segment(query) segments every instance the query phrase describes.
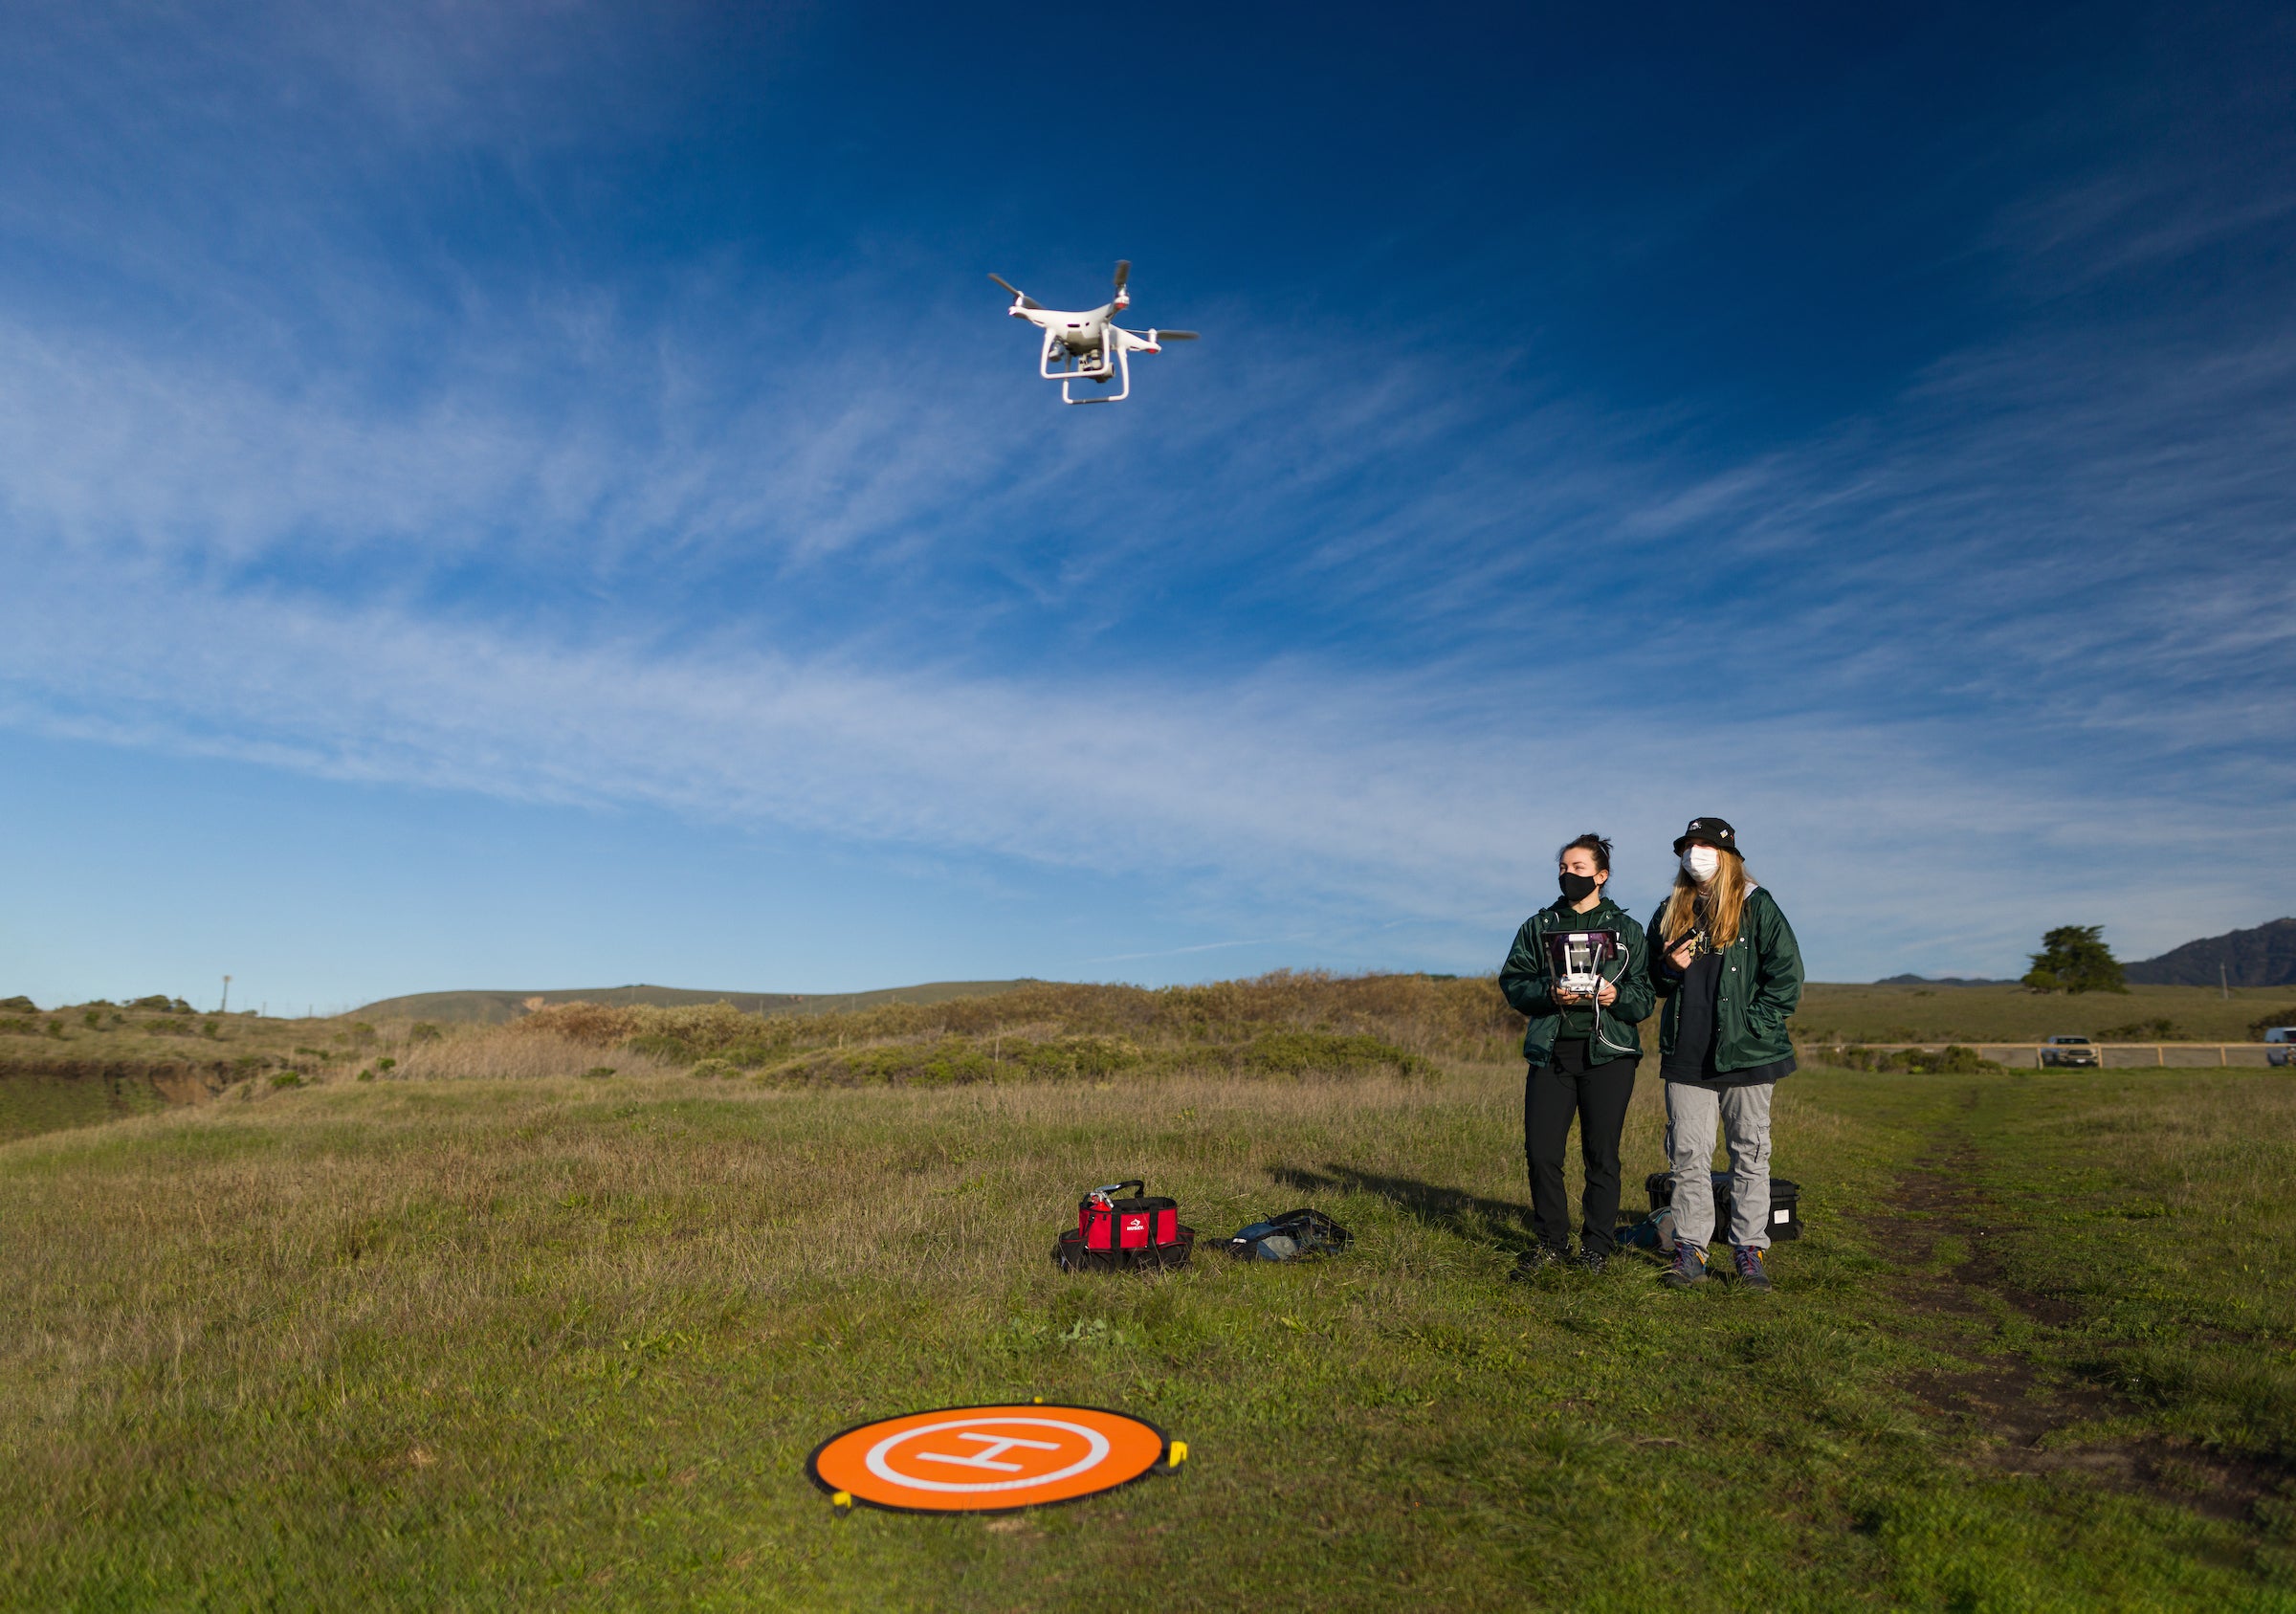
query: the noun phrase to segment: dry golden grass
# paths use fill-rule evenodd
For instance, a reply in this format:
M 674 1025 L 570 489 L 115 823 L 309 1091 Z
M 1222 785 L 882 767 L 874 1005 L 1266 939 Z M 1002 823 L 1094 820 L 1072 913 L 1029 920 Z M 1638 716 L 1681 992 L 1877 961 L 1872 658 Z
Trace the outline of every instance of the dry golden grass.
M 545 1006 L 515 1024 L 519 1029 L 567 1036 L 606 1048 L 637 1039 L 674 1040 L 703 1054 L 744 1044 L 780 1051 L 946 1036 L 1023 1035 L 1026 1028 L 1056 1028 L 1068 1034 L 1123 1035 L 1143 1043 L 1226 1042 L 1273 1028 L 1374 1036 L 1422 1056 L 1490 1058 L 1503 1055 L 1521 1034 L 1523 1021 L 1506 1004 L 1493 979 L 1439 980 L 1421 975 L 1336 976 L 1326 972 L 1277 972 L 1254 979 L 1153 990 L 1131 986 L 1039 983 L 992 996 L 815 1016 L 743 1014 L 725 1004 L 670 1008 L 573 1004 Z
M 550 1027 L 535 1028 L 518 1023 L 405 1046 L 390 1075 L 403 1079 L 540 1079 L 585 1076 L 604 1067 L 615 1074 L 634 1077 L 656 1076 L 685 1070 L 684 1063 L 663 1061 L 637 1050 L 622 1050 L 606 1058 L 598 1043 L 562 1034 Z

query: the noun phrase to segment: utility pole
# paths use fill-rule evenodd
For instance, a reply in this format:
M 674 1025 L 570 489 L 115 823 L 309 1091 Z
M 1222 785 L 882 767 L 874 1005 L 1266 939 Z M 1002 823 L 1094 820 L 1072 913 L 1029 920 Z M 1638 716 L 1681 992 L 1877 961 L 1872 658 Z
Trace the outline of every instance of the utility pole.
M 2220 986 L 2222 997 L 2228 1001 L 2229 993 L 2227 964 L 2221 960 L 2219 965 Z
M 217 1011 L 219 1015 L 228 1012 L 228 1005 L 229 987 L 232 978 L 229 973 L 222 976 L 223 988 L 222 999 Z

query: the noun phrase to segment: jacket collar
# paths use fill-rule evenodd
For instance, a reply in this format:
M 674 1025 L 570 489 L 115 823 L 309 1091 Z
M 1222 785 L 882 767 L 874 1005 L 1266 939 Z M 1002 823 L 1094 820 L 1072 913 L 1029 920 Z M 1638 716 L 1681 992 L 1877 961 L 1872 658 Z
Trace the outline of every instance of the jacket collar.
M 1546 911 L 1577 926 L 1598 929 L 1604 916 L 1613 915 L 1623 918 L 1625 914 L 1604 894 L 1594 907 L 1582 913 L 1573 910 L 1565 897 L 1558 895 Z

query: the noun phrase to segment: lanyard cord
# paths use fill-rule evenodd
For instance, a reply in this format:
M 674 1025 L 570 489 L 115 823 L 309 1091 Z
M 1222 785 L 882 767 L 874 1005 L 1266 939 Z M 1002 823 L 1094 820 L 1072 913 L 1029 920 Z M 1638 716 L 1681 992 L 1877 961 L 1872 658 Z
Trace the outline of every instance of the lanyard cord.
M 1640 1052 L 1638 1048 L 1611 1042 L 1601 1030 L 1603 1011 L 1600 997 L 1600 984 L 1593 996 L 1594 1025 L 1596 1040 L 1604 1048 L 1620 1053 Z M 1618 975 L 1606 978 L 1602 977 L 1599 967 L 1597 971 L 1599 982 L 1605 981 L 1615 986 L 1629 961 L 1622 958 Z

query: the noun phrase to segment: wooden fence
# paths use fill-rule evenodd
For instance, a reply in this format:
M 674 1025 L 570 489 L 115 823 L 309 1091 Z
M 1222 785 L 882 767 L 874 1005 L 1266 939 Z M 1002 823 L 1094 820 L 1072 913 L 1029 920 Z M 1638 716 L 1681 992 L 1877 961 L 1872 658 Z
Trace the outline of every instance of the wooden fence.
M 2296 1044 L 2170 1042 L 2064 1045 L 2026 1042 L 1957 1041 L 1843 1042 L 1812 1043 L 1806 1046 L 1814 1056 L 1832 1049 L 1856 1050 L 1876 1053 L 1913 1051 L 1940 1052 L 1952 1045 L 1972 1048 L 1980 1056 L 2001 1064 L 2023 1063 L 2026 1055 L 2035 1068 L 2042 1068 L 2042 1055 L 2052 1050 L 2061 1053 L 2096 1052 L 2100 1068 L 2239 1067 L 2256 1068 L 2269 1064 L 2268 1053 L 2279 1055 L 2284 1068 L 2296 1051 Z M 2234 1051 L 2244 1055 L 2238 1061 L 2229 1058 Z M 2003 1054 L 2020 1055 L 2016 1059 L 2001 1058 Z M 2191 1055 L 2172 1060 L 2170 1054 Z

